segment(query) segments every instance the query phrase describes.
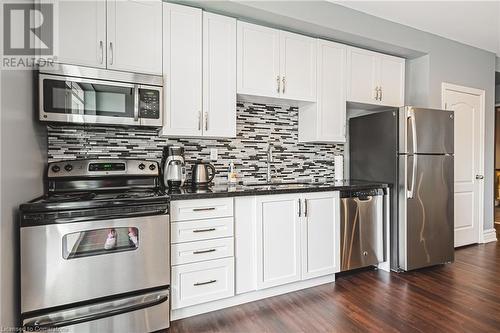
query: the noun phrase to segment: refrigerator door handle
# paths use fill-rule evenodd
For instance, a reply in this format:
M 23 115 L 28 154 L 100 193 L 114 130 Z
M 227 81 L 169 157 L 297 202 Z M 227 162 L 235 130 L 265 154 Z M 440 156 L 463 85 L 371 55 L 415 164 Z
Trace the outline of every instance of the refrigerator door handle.
M 411 124 L 412 136 L 412 146 L 413 152 L 411 153 L 415 154 L 418 152 L 417 141 L 416 124 L 415 115 L 413 109 L 410 108 L 408 112 L 408 119 Z
M 407 190 L 407 198 L 411 199 L 414 198 L 415 194 L 415 189 L 416 173 L 418 161 L 418 155 L 415 154 L 415 155 L 410 156 L 413 158 L 412 169 L 412 175 L 411 179 L 410 188 L 411 189 Z
M 99 319 L 149 307 L 162 303 L 168 300 L 169 292 L 167 289 L 162 291 L 152 292 L 126 299 L 121 299 L 84 306 L 60 311 L 45 315 L 30 318 L 23 326 L 29 330 L 37 331 L 66 326 Z

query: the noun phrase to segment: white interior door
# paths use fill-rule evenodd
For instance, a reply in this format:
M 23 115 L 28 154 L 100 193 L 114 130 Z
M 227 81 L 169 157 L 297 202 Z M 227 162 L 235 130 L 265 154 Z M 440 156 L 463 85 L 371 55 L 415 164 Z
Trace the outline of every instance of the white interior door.
M 484 184 L 482 179 L 483 171 L 484 97 L 484 91 L 447 84 L 443 84 L 442 98 L 444 109 L 455 111 L 454 132 L 454 151 L 455 155 L 454 162 L 454 181 L 455 247 L 462 246 L 479 242 L 483 226 L 483 192 Z

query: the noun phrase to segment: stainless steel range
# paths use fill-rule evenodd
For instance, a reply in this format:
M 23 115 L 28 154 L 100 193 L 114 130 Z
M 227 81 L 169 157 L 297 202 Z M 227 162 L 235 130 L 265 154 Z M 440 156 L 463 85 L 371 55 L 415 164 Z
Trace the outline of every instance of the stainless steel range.
M 21 318 L 26 331 L 64 327 L 66 332 L 151 332 L 167 328 L 169 324 L 169 287 L 170 283 L 169 254 L 169 229 L 168 198 L 160 189 L 159 166 L 156 162 L 136 160 L 77 160 L 69 162 L 50 163 L 47 172 L 47 194 L 21 206 L 20 240 Z

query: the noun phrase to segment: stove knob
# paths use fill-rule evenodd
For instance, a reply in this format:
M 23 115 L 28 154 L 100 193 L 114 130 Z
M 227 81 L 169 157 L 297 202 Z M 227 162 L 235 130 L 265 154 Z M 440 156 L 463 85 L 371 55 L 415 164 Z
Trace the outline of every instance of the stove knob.
M 145 168 L 145 164 L 141 163 L 142 164 L 138 164 L 140 165 L 138 166 L 140 170 L 144 170 Z
M 53 165 L 51 168 L 51 170 L 55 173 L 59 172 L 60 171 L 60 167 L 57 165 Z
M 153 171 L 157 168 L 156 167 L 155 164 L 151 164 L 149 167 L 150 170 Z
M 68 172 L 72 171 L 73 167 L 71 164 L 66 164 L 68 165 L 65 165 L 64 169 Z

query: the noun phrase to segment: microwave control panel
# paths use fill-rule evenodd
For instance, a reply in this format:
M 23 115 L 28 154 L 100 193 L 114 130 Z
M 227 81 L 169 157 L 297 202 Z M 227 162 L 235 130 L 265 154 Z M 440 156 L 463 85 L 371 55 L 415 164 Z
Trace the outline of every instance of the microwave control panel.
M 149 119 L 160 119 L 160 90 L 144 89 L 139 89 L 139 117 Z

